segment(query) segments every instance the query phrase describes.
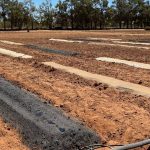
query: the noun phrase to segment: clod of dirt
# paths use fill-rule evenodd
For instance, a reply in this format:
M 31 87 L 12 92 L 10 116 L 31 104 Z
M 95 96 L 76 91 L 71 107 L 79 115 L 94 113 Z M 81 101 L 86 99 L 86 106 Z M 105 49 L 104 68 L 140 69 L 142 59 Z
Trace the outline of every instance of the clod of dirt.
M 101 83 L 97 83 L 96 81 L 93 85 L 94 87 L 98 87 L 99 86 L 103 84 Z
M 42 64 L 35 61 L 36 62 L 32 62 L 31 66 L 33 66 L 33 67 L 42 69 L 44 72 L 52 72 L 56 70 L 56 69 L 50 66 L 46 66 Z
M 140 80 L 138 83 L 139 84 L 140 84 L 144 83 Z
M 93 88 L 94 87 L 99 90 L 102 91 L 100 90 L 104 90 L 108 89 L 108 85 L 101 83 L 96 82 L 93 84 Z

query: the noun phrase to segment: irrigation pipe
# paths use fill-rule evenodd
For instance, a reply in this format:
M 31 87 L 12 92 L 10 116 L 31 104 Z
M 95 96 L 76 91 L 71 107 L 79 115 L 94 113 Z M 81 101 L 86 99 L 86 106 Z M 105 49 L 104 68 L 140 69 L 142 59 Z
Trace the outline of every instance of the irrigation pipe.
M 79 150 L 96 150 L 98 148 L 102 148 L 106 147 L 112 150 L 127 150 L 136 148 L 146 146 L 144 145 L 149 145 L 150 143 L 150 139 L 146 139 L 148 140 L 145 140 L 138 142 L 130 144 L 124 145 L 111 145 L 97 144 L 91 145 L 84 147 L 83 147 Z
M 87 146 L 81 148 L 80 150 L 94 150 L 98 148 L 102 148 L 106 147 L 107 148 L 112 149 L 112 147 L 117 146 L 123 146 L 121 145 L 111 145 L 99 144 L 96 144 Z
M 143 147 L 142 146 L 150 144 L 150 139 L 146 139 L 148 140 L 144 140 L 136 143 L 129 144 L 122 146 L 117 147 L 112 149 L 113 150 L 126 150 L 135 148 L 139 147 Z

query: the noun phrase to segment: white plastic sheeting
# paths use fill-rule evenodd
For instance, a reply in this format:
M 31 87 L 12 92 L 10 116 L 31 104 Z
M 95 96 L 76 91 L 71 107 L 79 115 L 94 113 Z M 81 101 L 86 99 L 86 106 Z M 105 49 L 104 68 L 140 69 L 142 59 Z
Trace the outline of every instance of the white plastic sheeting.
M 149 97 L 150 97 L 150 88 L 140 85 L 124 81 L 120 80 L 110 77 L 102 75 L 90 73 L 90 72 L 85 71 L 72 67 L 65 66 L 52 62 L 43 62 L 44 65 L 50 66 L 56 69 L 64 71 L 69 73 L 74 74 L 86 79 L 91 80 L 97 81 L 97 82 L 106 84 L 112 87 L 113 87 L 123 90 L 121 89 L 125 90 L 124 89 L 135 94 L 144 96 Z
M 18 53 L 13 51 L 1 48 L 0 49 L 0 54 L 1 54 L 13 57 L 20 58 L 25 58 L 26 59 L 31 58 L 33 57 L 22 53 Z
M 122 60 L 113 58 L 105 57 L 100 57 L 95 59 L 99 61 L 111 62 L 115 63 L 128 65 L 131 66 L 138 68 L 146 69 L 150 69 L 150 64 L 141 63 L 132 61 Z
M 106 43 L 92 42 L 87 43 L 90 45 L 100 45 L 111 46 L 115 46 L 116 47 L 117 46 L 131 48 L 144 49 L 149 50 L 150 48 L 150 47 L 143 47 L 139 46 L 125 45 L 119 44 L 115 43 L 117 44 Z
M 150 46 L 150 43 L 137 42 L 129 42 L 117 41 L 113 41 L 114 43 L 125 44 L 140 45 L 143 45 Z
M 87 39 L 92 40 L 99 40 L 110 41 L 108 40 L 113 41 L 121 41 L 123 39 L 117 39 L 105 38 L 94 38 L 90 37 Z
M 19 43 L 18 43 L 10 41 L 0 40 L 0 42 L 7 44 L 14 45 L 20 45 L 21 46 L 25 44 Z
M 62 42 L 73 43 L 82 43 L 83 41 L 72 40 L 60 39 L 56 39 L 52 38 L 48 40 L 53 41 Z

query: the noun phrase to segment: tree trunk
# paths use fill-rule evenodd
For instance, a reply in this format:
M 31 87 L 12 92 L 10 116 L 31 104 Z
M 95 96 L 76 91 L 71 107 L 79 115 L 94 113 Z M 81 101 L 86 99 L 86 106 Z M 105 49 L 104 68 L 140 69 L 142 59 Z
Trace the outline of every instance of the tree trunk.
M 127 19 L 127 29 L 129 29 L 129 21 Z
M 14 23 L 14 19 L 11 15 L 11 30 L 13 30 Z
M 6 29 L 6 19 L 7 18 L 3 17 L 3 27 L 5 31 Z
M 102 25 L 101 20 L 99 24 L 100 28 L 101 29 L 102 29 Z
M 90 27 L 92 31 L 93 28 L 93 22 L 91 20 Z
M 94 24 L 94 28 L 97 29 L 97 22 L 95 20 Z
M 122 24 L 120 20 L 119 25 L 120 30 L 122 28 Z
M 133 25 L 131 20 L 130 25 L 132 30 L 133 29 Z
M 71 28 L 74 29 L 74 19 L 72 13 L 71 16 Z
M 32 30 L 34 30 L 34 22 L 32 18 Z

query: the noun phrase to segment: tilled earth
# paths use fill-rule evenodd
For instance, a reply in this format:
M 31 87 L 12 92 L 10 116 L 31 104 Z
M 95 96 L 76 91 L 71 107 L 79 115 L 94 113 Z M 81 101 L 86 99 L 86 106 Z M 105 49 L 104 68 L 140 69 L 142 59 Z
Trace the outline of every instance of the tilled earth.
M 10 125 L 5 123 L 4 120 L 3 121 L 1 117 L 0 120 L 0 150 L 7 150 L 5 149 L 10 150 L 29 150 L 29 148 L 23 144 L 21 136 L 17 133 L 17 131 L 13 129 Z
M 150 87 L 150 71 L 148 70 L 135 68 L 124 65 L 96 61 L 95 58 L 100 57 L 111 57 L 146 63 L 150 64 L 150 50 L 107 46 L 89 45 L 86 43 L 81 44 L 73 43 L 54 42 L 47 40 L 51 38 L 56 38 L 73 39 L 90 37 L 121 38 L 125 41 L 133 40 L 137 41 L 142 40 L 150 40 L 150 32 L 141 31 L 118 31 L 84 32 L 78 31 L 74 32 L 58 31 L 41 31 L 28 33 L 20 32 L 10 33 L 12 32 L 4 33 L 0 33 L 0 39 L 17 42 L 21 42 L 25 44 L 33 44 L 52 49 L 74 51 L 79 53 L 79 55 L 72 57 L 65 56 L 57 54 L 53 54 L 35 50 L 22 46 L 8 45 L 0 43 L 0 47 L 20 52 L 34 56 L 34 59 L 30 60 L 23 60 L 19 58 L 12 58 L 0 55 L 0 75 L 13 82 L 19 86 L 39 95 L 41 97 L 53 103 L 57 107 L 59 107 L 71 116 L 75 117 L 84 122 L 84 124 L 97 132 L 104 142 L 116 144 L 134 142 L 145 138 L 149 138 L 150 132 L 150 99 L 132 94 L 127 91 L 120 91 L 103 84 L 92 81 L 85 80 L 77 76 L 73 75 L 41 65 L 41 62 L 48 61 L 53 61 L 64 65 L 71 66 L 91 72 L 109 76 L 126 81 Z
M 77 43 L 68 43 L 49 41 L 50 38 L 77 38 L 81 38 L 79 37 L 85 38 L 93 36 L 93 37 L 97 36 L 111 38 L 109 37 L 116 38 L 124 37 L 124 40 L 131 39 L 131 36 L 125 36 L 128 32 L 124 34 L 116 35 L 116 31 L 113 36 L 111 32 L 108 34 L 107 32 L 101 33 L 89 32 L 89 34 L 86 32 L 79 32 L 78 34 L 75 32 L 71 32 L 67 33 L 66 31 L 60 32 L 52 31 L 54 32 L 44 32 L 30 33 L 27 38 L 27 33 L 15 33 L 12 39 L 10 32 L 2 38 L 1 36 L 0 39 L 6 39 L 12 41 L 21 42 L 27 44 L 32 44 L 37 45 L 41 47 L 52 49 L 78 52 L 79 54 L 75 57 L 66 57 L 66 56 L 43 52 L 38 50 L 32 49 L 25 46 L 5 45 L 7 44 L 0 43 L 1 47 L 32 55 L 38 62 L 45 61 L 52 61 L 69 66 L 73 66 L 87 71 L 104 75 L 112 77 L 142 85 L 150 87 L 150 80 L 149 76 L 150 74 L 150 70 L 135 68 L 126 65 L 120 64 L 111 63 L 103 62 L 95 60 L 95 58 L 100 57 L 109 57 L 128 60 L 140 62 L 150 64 L 150 50 L 132 48 L 107 46 L 97 45 L 89 45 L 86 43 L 79 44 Z M 147 31 L 144 36 L 132 36 L 132 38 L 139 40 L 145 39 L 149 39 Z M 59 34 L 61 36 L 58 36 L 58 32 Z

